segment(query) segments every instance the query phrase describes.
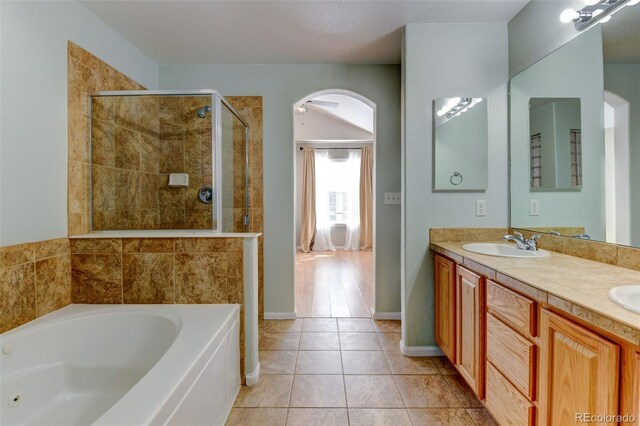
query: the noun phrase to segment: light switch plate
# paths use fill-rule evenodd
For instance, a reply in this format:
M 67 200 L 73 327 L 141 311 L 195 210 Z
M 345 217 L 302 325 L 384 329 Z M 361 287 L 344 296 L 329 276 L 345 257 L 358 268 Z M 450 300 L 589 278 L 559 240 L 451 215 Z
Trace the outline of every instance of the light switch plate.
M 394 204 L 398 205 L 401 204 L 401 193 L 385 193 L 384 196 L 384 204 L 392 205 Z
M 540 201 L 536 199 L 531 199 L 530 201 L 529 214 L 531 216 L 539 216 L 540 214 Z
M 480 217 L 481 216 L 486 216 L 487 212 L 487 209 L 486 200 L 476 200 L 475 205 L 475 212 L 476 216 Z

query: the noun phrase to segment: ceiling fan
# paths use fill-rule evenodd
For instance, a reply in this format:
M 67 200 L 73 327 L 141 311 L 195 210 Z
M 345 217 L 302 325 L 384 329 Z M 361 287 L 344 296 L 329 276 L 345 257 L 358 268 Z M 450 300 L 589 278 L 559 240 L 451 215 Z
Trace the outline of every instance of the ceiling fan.
M 297 106 L 296 107 L 296 113 L 299 114 L 304 114 L 308 112 L 308 108 L 306 104 L 311 104 L 319 106 L 322 106 L 330 108 L 337 108 L 340 104 L 337 102 L 325 101 L 319 100 L 315 100 L 311 99 L 313 100 L 309 100 L 304 103 Z
M 336 108 L 340 105 L 339 104 L 338 102 L 325 101 L 319 100 L 309 100 L 305 102 L 308 103 L 313 104 L 315 105 L 328 107 L 332 108 Z

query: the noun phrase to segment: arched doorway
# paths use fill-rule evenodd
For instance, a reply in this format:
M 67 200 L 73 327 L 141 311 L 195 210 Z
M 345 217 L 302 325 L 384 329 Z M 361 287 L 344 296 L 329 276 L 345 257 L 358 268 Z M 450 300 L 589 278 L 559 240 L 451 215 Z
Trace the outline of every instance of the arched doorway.
M 607 242 L 627 245 L 631 245 L 630 212 L 631 195 L 629 188 L 630 177 L 629 114 L 629 102 L 613 92 L 604 91 L 605 113 L 605 171 L 606 193 L 606 238 Z
M 294 129 L 293 135 L 295 186 L 294 204 L 295 212 L 294 236 L 295 254 L 295 304 L 297 317 L 353 317 L 370 318 L 375 307 L 375 179 L 376 105 L 362 95 L 347 90 L 331 89 L 309 94 L 292 105 Z

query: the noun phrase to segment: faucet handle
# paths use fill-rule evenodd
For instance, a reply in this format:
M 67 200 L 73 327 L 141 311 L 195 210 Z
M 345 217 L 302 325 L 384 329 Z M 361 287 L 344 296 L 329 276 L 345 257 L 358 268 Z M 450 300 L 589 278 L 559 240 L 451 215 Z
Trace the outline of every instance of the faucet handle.
M 524 238 L 522 233 L 515 231 L 514 230 L 513 235 L 514 235 L 518 237 L 524 241 Z
M 536 235 L 532 235 L 526 242 L 529 250 L 537 251 L 537 241 L 541 236 L 538 234 L 534 234 Z

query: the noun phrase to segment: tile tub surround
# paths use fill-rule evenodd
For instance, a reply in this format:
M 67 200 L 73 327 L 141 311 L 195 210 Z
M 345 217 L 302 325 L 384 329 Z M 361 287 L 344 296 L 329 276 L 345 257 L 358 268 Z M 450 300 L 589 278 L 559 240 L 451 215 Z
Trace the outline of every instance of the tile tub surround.
M 65 238 L 57 239 L 4 247 L 0 248 L 0 334 L 70 304 L 72 300 L 71 263 L 69 240 Z
M 243 238 L 73 238 L 70 242 L 71 250 L 71 268 L 73 279 L 73 303 L 123 303 L 128 304 L 151 303 L 243 303 L 242 281 L 243 277 Z
M 240 337 L 242 374 L 252 374 L 246 380 L 251 383 L 257 379 L 257 347 L 258 295 L 257 234 L 236 234 L 232 237 L 223 237 L 211 231 L 195 230 L 179 231 L 175 230 L 157 231 L 115 231 L 71 237 L 71 274 L 73 282 L 72 297 L 73 303 L 153 304 L 205 304 L 232 303 L 241 305 Z M 111 234 L 124 234 L 130 235 L 119 238 L 104 238 Z M 157 238 L 164 233 L 173 237 Z M 134 237 L 147 234 L 148 238 Z M 199 237 L 183 237 L 195 234 Z
M 404 357 L 399 351 L 400 321 L 378 321 L 367 319 L 324 319 L 306 318 L 294 320 L 265 320 L 260 323 L 260 357 L 262 376 L 259 384 L 251 388 L 242 388 L 226 425 L 389 425 L 492 425 L 496 424 L 445 357 L 417 358 Z M 370 350 L 352 350 L 340 344 L 343 335 L 356 333 L 368 336 L 367 341 L 374 341 L 378 344 Z
M 518 259 L 489 256 L 468 252 L 462 248 L 464 242 L 433 242 L 430 247 L 435 251 L 449 257 L 458 263 L 466 266 L 536 299 L 584 320 L 634 345 L 640 345 L 640 315 L 631 312 L 610 301 L 607 295 L 610 288 L 621 285 L 640 283 L 640 272 L 633 270 L 555 252 L 549 258 L 533 259 Z

